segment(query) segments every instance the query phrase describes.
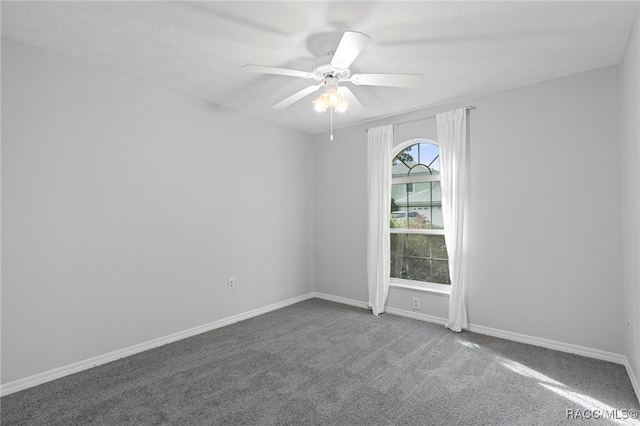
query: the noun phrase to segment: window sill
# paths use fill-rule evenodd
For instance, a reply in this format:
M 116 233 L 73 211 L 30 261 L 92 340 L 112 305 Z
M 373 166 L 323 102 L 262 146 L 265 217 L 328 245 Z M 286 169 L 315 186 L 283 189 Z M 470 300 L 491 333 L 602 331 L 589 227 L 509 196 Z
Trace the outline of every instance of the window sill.
M 406 280 L 391 279 L 389 285 L 390 287 L 408 290 L 417 291 L 434 294 L 442 296 L 450 296 L 450 286 L 447 286 L 439 284 L 424 283 Z

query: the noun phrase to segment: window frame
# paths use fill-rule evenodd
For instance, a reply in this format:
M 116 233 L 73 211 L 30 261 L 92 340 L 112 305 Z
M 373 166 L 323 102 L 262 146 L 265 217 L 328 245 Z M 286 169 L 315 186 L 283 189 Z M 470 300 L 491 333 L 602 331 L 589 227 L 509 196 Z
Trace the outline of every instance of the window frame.
M 390 287 L 419 291 L 445 296 L 449 296 L 451 291 L 451 285 L 445 284 L 426 282 L 412 280 L 393 277 L 389 277 L 389 283 Z M 391 176 L 392 184 L 404 184 L 411 183 L 441 181 L 440 174 L 436 175 L 422 175 L 395 177 Z M 432 144 L 438 146 L 439 153 L 439 145 L 437 141 L 426 138 L 415 138 L 400 143 L 393 148 L 392 153 L 394 159 L 397 155 L 410 146 L 417 144 Z M 433 235 L 444 235 L 444 229 L 417 229 L 389 228 L 390 234 L 410 234 Z

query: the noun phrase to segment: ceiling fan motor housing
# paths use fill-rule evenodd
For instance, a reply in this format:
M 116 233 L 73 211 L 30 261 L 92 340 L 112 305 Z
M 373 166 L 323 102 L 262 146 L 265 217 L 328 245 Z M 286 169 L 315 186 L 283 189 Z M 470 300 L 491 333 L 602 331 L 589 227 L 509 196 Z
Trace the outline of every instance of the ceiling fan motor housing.
M 321 81 L 330 78 L 334 78 L 338 81 L 344 81 L 349 79 L 350 75 L 349 69 L 338 69 L 331 65 L 331 60 L 334 55 L 328 55 L 315 59 L 312 64 L 312 73 L 314 77 L 317 81 Z
M 325 91 L 327 91 L 331 89 L 335 89 L 337 92 L 339 85 L 338 87 L 339 79 L 331 76 L 327 76 L 324 80 L 324 87 Z

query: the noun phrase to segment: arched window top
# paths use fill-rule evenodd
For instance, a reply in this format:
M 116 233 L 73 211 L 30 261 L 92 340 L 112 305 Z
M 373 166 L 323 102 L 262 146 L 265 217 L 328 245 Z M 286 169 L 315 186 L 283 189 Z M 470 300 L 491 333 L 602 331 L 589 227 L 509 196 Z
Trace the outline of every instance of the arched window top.
M 439 156 L 439 151 L 437 142 L 426 139 L 418 139 L 404 142 L 397 147 L 395 152 L 397 152 L 392 162 L 392 177 L 399 177 L 429 175 L 436 175 L 440 173 Z

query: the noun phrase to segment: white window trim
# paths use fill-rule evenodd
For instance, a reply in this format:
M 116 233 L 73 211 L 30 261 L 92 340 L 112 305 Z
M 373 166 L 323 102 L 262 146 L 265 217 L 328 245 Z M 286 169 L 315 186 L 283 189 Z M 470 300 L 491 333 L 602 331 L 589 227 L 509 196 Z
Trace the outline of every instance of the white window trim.
M 426 182 L 437 181 L 441 181 L 440 175 L 436 174 L 437 175 L 418 175 L 399 177 L 392 177 L 393 184 L 421 183 Z
M 434 294 L 444 296 L 449 296 L 451 291 L 451 286 L 449 285 L 409 280 L 391 277 L 390 279 L 389 286 L 394 288 L 398 288 Z
M 433 283 L 390 277 L 389 286 L 393 288 L 397 288 L 423 292 L 449 297 L 451 290 L 451 286 L 446 284 Z M 402 184 L 429 181 L 440 181 L 440 175 L 415 175 L 417 176 L 397 177 L 392 177 L 393 184 Z M 390 228 L 390 233 L 406 234 L 444 235 L 444 230 L 434 229 L 416 229 Z M 428 143 L 438 145 L 437 141 L 424 138 L 416 138 L 404 142 L 394 147 L 392 154 L 394 158 L 401 152 L 408 147 L 417 143 Z
M 397 145 L 393 149 L 392 154 L 392 158 L 394 158 L 402 151 L 408 147 L 415 144 L 422 143 L 433 144 L 439 146 L 438 142 L 434 140 L 426 138 L 416 138 L 407 140 Z
M 444 230 L 440 229 L 424 229 L 402 228 L 390 228 L 390 233 L 407 234 L 414 234 L 437 235 L 444 235 Z

